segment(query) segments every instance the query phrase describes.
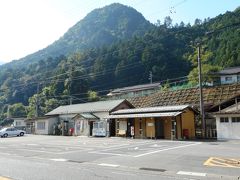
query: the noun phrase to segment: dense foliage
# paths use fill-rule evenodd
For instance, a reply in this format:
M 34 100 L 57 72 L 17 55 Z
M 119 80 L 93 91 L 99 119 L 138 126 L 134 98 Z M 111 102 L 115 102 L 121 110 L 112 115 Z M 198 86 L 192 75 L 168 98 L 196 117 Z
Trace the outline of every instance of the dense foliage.
M 30 117 L 43 115 L 59 105 L 99 100 L 101 96 L 107 94 L 110 89 L 120 87 L 148 82 L 149 72 L 153 72 L 153 81 L 157 81 L 189 75 L 189 79 L 192 83 L 196 82 L 197 66 L 196 61 L 197 57 L 195 41 L 200 39 L 202 52 L 204 79 L 206 82 L 212 80 L 211 72 L 217 71 L 223 67 L 240 66 L 240 29 L 239 31 L 240 7 L 233 12 L 228 12 L 213 19 L 206 19 L 203 21 L 196 19 L 195 24 L 191 25 L 182 23 L 173 25 L 170 17 L 166 17 L 165 22 L 152 25 L 142 17 L 143 16 L 133 9 L 119 4 L 114 4 L 104 8 L 95 10 L 73 27 L 59 40 L 45 49 L 40 51 L 25 58 L 0 67 L 0 120 L 7 116 L 16 117 L 28 115 Z

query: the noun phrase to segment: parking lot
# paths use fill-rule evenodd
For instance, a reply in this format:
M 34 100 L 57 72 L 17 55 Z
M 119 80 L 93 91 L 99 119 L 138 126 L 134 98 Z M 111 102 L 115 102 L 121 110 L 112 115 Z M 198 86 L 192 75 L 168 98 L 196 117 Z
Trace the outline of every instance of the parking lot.
M 23 137 L 5 138 L 0 138 L 0 163 L 7 161 L 6 168 L 0 168 L 0 177 L 8 177 L 11 179 L 46 179 L 45 175 L 48 174 L 47 179 L 79 179 L 79 173 L 84 175 L 88 179 L 108 179 L 113 177 L 117 179 L 145 179 L 146 177 L 152 179 L 158 179 L 163 176 L 166 179 L 237 179 L 240 175 L 240 168 L 238 168 L 240 143 L 239 141 L 219 142 L 174 141 L 162 140 L 114 138 L 99 138 L 77 137 L 47 136 L 27 135 Z M 35 167 L 47 172 L 36 177 Z M 10 171 L 10 169 L 14 169 L 18 165 L 18 171 Z M 71 175 L 71 178 L 66 178 L 65 175 Z M 227 162 L 234 162 L 230 166 Z M 94 173 L 89 175 L 89 170 Z M 52 167 L 56 171 L 51 171 Z

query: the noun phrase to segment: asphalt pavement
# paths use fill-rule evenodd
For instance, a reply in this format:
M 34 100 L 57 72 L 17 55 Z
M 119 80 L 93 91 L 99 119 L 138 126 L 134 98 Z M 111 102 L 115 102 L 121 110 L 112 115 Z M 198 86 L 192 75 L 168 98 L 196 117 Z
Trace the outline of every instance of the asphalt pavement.
M 0 180 L 57 180 L 116 179 L 122 180 L 123 179 L 145 179 L 205 179 L 240 179 L 240 156 L 239 152 L 240 146 L 240 141 L 226 141 L 222 142 L 218 141 L 214 142 L 188 141 L 179 141 L 140 139 L 112 138 L 73 137 L 52 136 L 28 135 L 22 137 L 0 138 Z

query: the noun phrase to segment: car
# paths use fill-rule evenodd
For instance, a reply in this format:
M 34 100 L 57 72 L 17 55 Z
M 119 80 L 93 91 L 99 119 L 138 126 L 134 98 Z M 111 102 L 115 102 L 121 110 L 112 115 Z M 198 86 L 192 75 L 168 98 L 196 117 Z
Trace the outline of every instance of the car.
M 5 138 L 9 136 L 24 136 L 24 135 L 26 132 L 22 130 L 19 130 L 13 127 L 7 127 L 9 128 L 4 128 L 0 130 L 0 137 L 4 137 Z

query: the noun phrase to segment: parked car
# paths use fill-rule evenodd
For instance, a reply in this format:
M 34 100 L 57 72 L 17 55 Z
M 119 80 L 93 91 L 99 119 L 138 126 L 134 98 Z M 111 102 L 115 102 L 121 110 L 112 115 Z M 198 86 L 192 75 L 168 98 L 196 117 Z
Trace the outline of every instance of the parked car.
M 13 127 L 8 127 L 10 128 L 4 128 L 0 130 L 0 135 L 1 137 L 5 137 L 5 138 L 9 136 L 24 136 L 24 135 L 26 132 L 22 130 L 19 130 Z

